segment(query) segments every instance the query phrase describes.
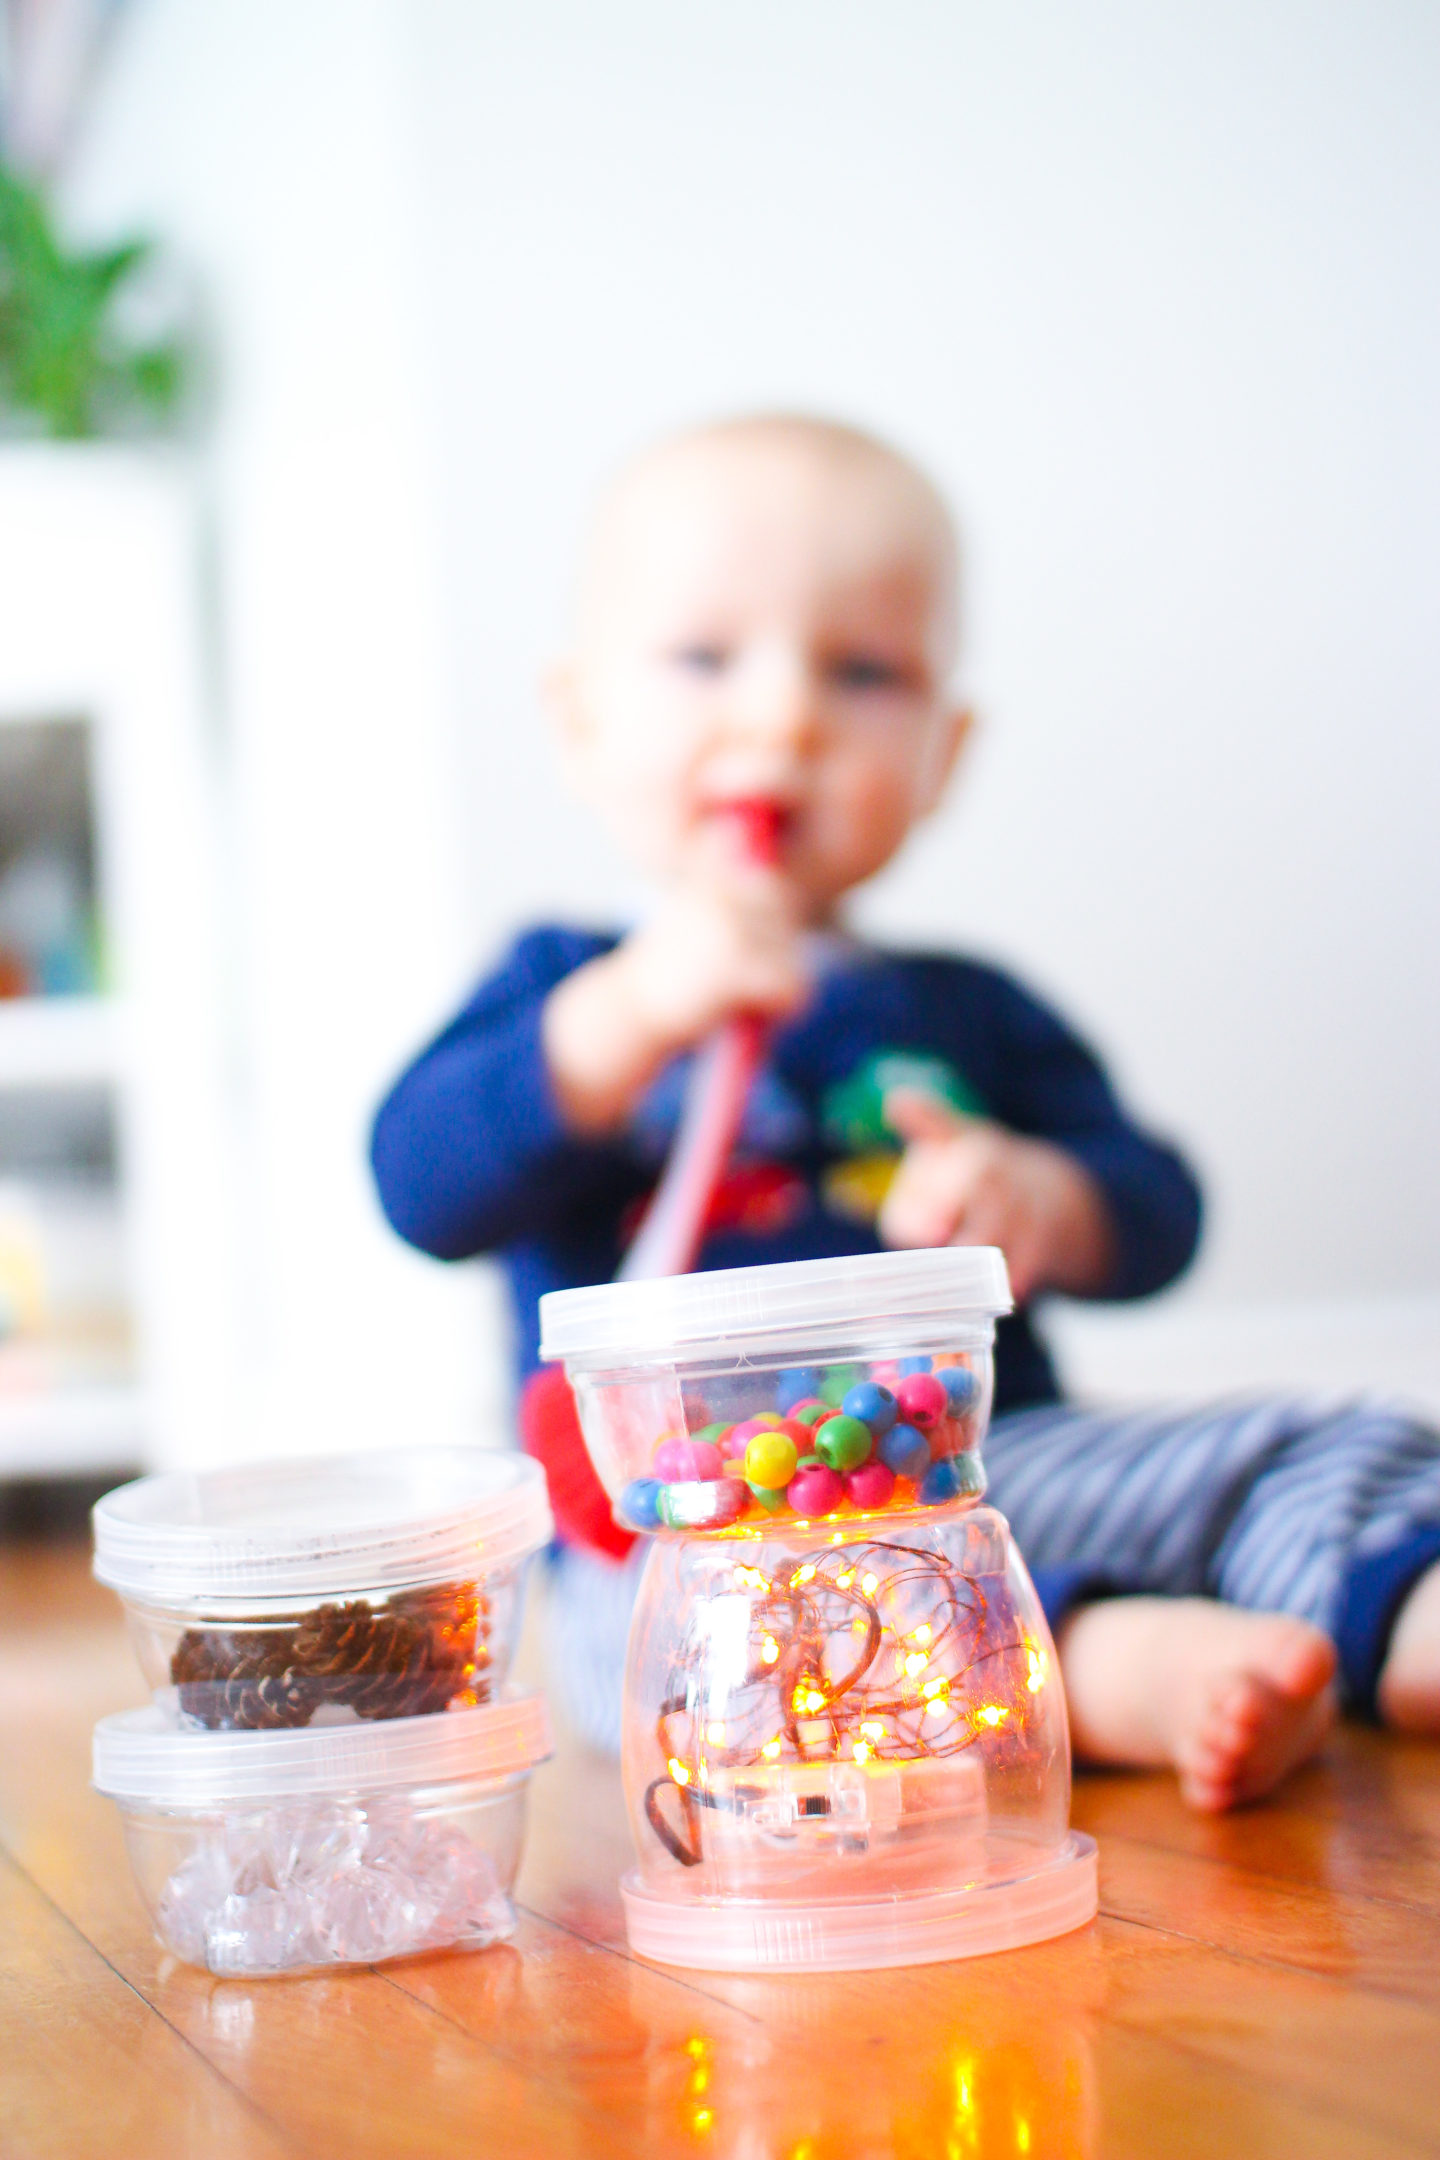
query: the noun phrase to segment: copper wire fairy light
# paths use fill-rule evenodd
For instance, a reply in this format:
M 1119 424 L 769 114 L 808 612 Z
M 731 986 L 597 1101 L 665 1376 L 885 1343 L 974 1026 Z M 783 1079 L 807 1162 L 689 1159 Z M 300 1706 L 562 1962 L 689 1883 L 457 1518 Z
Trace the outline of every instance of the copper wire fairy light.
M 1034 1692 L 1034 1651 L 1018 1696 L 1009 1687 L 1003 1662 L 1030 1648 L 1022 1634 L 998 1643 L 987 1639 L 993 1616 L 985 1592 L 974 1579 L 958 1575 L 945 1555 L 874 1539 L 858 1545 L 821 1550 L 767 1572 L 753 1563 L 734 1566 L 734 1586 L 752 1592 L 747 1666 L 742 1684 L 728 1695 L 723 1717 L 705 1711 L 699 1702 L 704 1633 L 692 1625 L 671 1668 L 655 1730 L 667 1773 L 651 1781 L 643 1800 L 647 1819 L 660 1842 L 685 1867 L 701 1861 L 703 1811 L 735 1808 L 732 1774 L 827 1763 L 908 1765 L 953 1757 L 1003 1727 L 1015 1729 L 1024 1721 L 1025 1684 Z M 976 1703 L 980 1677 L 988 1665 L 996 1669 L 995 1699 Z M 680 1830 L 661 1809 L 667 1787 L 679 1792 Z

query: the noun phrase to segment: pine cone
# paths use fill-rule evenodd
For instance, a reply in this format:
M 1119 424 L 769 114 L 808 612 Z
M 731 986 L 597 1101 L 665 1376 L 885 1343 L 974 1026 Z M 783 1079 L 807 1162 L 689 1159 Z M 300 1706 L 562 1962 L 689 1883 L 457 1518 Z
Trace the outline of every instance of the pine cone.
M 318 1699 L 304 1676 L 293 1668 L 294 1637 L 290 1629 L 228 1633 L 186 1630 L 171 1658 L 171 1680 L 177 1685 L 181 1710 L 211 1729 L 276 1729 L 303 1725 L 310 1719 Z
M 322 1703 L 348 1704 L 362 1718 L 377 1719 L 441 1712 L 458 1696 L 476 1704 L 489 1698 L 489 1603 L 468 1585 L 449 1584 L 395 1595 L 378 1611 L 365 1599 L 321 1606 L 304 1615 L 293 1628 L 234 1632 L 187 1630 L 172 1656 L 171 1672 L 184 1712 L 212 1728 L 265 1729 L 304 1725 Z
M 444 1707 L 458 1696 L 471 1705 L 487 1701 L 490 1693 L 490 1601 L 469 1584 L 445 1584 L 421 1590 L 394 1594 L 387 1602 L 387 1609 L 398 1617 L 423 1623 L 429 1634 L 428 1666 L 436 1677 L 437 1688 L 443 1678 L 450 1689 L 438 1707 Z
M 442 1711 L 456 1695 L 471 1687 L 480 1662 L 477 1652 L 478 1602 L 473 1593 L 454 1585 L 398 1595 L 378 1612 L 365 1600 L 320 1607 L 301 1622 L 295 1640 L 295 1665 L 320 1686 L 323 1699 L 347 1702 L 362 1718 L 379 1719 Z

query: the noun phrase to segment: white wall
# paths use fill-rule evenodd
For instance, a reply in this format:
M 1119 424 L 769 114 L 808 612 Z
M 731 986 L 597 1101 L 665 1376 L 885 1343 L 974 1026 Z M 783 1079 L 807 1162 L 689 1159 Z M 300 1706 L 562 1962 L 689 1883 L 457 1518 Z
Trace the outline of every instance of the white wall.
M 74 215 L 104 232 L 131 221 L 161 231 L 202 288 L 215 352 L 214 420 L 204 451 L 212 520 L 216 713 L 229 792 L 232 1014 L 249 1141 L 241 1178 L 248 1205 L 242 1444 L 254 1452 L 330 1448 L 475 1431 L 486 1401 L 473 1280 L 444 1276 L 399 1246 L 379 1219 L 363 1158 L 369 1115 L 382 1086 L 465 975 L 449 724 L 413 271 L 416 218 L 394 101 L 397 11 L 384 0 L 148 0 L 127 17 L 69 196 Z
M 1214 1199 L 1208 1257 L 1193 1284 L 1151 1318 L 1079 1333 L 1079 1370 L 1092 1385 L 1210 1384 L 1310 1373 L 1314 1338 L 1369 1343 L 1343 1372 L 1440 1379 L 1415 1342 L 1440 1341 L 1437 1071 L 1437 448 L 1440 15 L 1404 0 L 980 6 L 972 0 L 734 0 L 722 11 L 639 0 L 533 0 L 525 9 L 425 0 L 135 0 L 73 196 L 96 225 L 140 215 L 170 231 L 209 290 L 223 365 L 212 459 L 236 825 L 240 1030 L 253 1092 L 257 1355 L 269 1404 L 374 1433 L 413 1401 L 431 1423 L 474 1414 L 473 1291 L 397 1254 L 374 1218 L 359 1154 L 366 1109 L 387 1070 L 510 925 L 544 911 L 607 914 L 631 898 L 624 872 L 554 789 L 532 681 L 560 632 L 577 528 L 596 481 L 633 445 L 688 416 L 764 403 L 823 407 L 888 429 L 931 465 L 959 502 L 968 539 L 969 676 L 985 725 L 966 786 L 863 909 L 886 932 L 970 943 L 1014 962 L 1095 1031 L 1140 1107 L 1194 1147 Z M 1258 1351 L 1237 1315 L 1271 1313 Z
M 969 942 L 1014 962 L 1094 1030 L 1143 1111 L 1187 1140 L 1207 1173 L 1213 1209 L 1205 1262 L 1166 1323 L 1164 1366 L 1127 1326 L 1068 1331 L 1092 1385 L 1300 1378 L 1314 1369 L 1314 1335 L 1285 1316 L 1318 1300 L 1343 1308 L 1407 1298 L 1406 1358 L 1378 1361 L 1374 1326 L 1338 1378 L 1414 1378 L 1416 1331 L 1432 1345 L 1424 1388 L 1440 1397 L 1440 848 L 1440 612 L 1436 608 L 1440 347 L 1440 15 L 1396 0 L 1065 7 L 740 0 L 723 10 L 537 0 L 522 12 L 431 0 L 410 9 L 438 408 L 447 425 L 447 565 L 472 754 L 471 920 L 482 946 L 518 916 L 559 906 L 600 913 L 627 897 L 624 877 L 577 814 L 556 805 L 530 684 L 558 625 L 575 531 L 597 477 L 633 444 L 696 413 L 793 402 L 871 421 L 917 451 L 954 493 L 968 537 L 969 676 L 985 727 L 966 782 L 935 826 L 865 903 L 864 919 L 897 935 Z M 1257 1302 L 1273 1309 L 1274 1357 L 1219 1347 Z

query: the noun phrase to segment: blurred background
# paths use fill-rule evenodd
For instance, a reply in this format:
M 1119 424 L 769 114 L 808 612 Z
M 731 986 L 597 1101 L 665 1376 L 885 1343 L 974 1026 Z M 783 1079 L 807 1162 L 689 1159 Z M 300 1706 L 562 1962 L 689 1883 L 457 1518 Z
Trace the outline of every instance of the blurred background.
M 0 1480 L 505 1431 L 504 1322 L 485 1267 L 444 1270 L 403 1251 L 380 1222 L 363 1159 L 369 1115 L 388 1079 L 518 924 L 542 916 L 612 921 L 640 896 L 558 784 L 533 686 L 562 635 L 576 537 L 596 488 L 620 458 L 666 427 L 751 406 L 816 408 L 890 433 L 951 492 L 965 532 L 965 677 L 982 722 L 969 768 L 943 813 L 858 908 L 874 931 L 972 948 L 1021 969 L 1100 1041 L 1138 1112 L 1194 1152 L 1212 1200 L 1205 1257 L 1182 1288 L 1134 1311 L 1056 1307 L 1052 1330 L 1083 1393 L 1131 1399 L 1285 1385 L 1383 1388 L 1440 1409 L 1440 272 L 1440 14 L 1423 0 L 1109 0 L 1000 9 L 969 0 L 735 0 L 723 10 L 580 0 L 7 0 L 0 198 Z

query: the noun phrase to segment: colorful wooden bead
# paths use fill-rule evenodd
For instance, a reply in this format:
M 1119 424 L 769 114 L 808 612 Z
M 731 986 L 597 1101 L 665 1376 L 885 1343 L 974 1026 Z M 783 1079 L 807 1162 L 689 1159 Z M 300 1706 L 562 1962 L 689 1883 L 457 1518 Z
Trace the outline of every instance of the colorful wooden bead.
M 757 1487 L 783 1491 L 796 1471 L 800 1451 L 793 1438 L 781 1429 L 757 1434 L 748 1442 L 745 1452 L 745 1479 L 753 1490 Z
M 828 1514 L 839 1505 L 844 1496 L 844 1481 L 837 1472 L 821 1463 L 799 1468 L 787 1489 L 786 1497 L 798 1515 L 809 1520 Z
M 827 1368 L 822 1377 L 818 1393 L 833 1408 L 838 1409 L 849 1390 L 867 1377 L 864 1368 L 855 1364 L 845 1364 Z
M 727 1527 L 744 1513 L 750 1498 L 746 1485 L 739 1480 L 717 1479 L 667 1483 L 661 1493 L 658 1504 L 659 1520 L 664 1527 L 676 1530 L 701 1530 Z
M 748 1488 L 754 1501 L 767 1512 L 774 1513 L 788 1505 L 788 1496 L 784 1487 L 773 1488 L 751 1483 Z
M 932 1425 L 948 1408 L 948 1397 L 942 1382 L 930 1372 L 907 1374 L 897 1385 L 896 1396 L 900 1416 L 903 1421 L 922 1428 Z
M 723 1444 L 731 1429 L 729 1425 L 723 1421 L 714 1421 L 691 1431 L 688 1436 L 692 1440 L 698 1442 L 707 1442 L 723 1448 Z
M 985 1491 L 985 1476 L 978 1459 L 972 1454 L 960 1454 L 933 1463 L 921 1481 L 918 1496 L 923 1505 L 937 1505 L 966 1497 L 977 1497 Z
M 798 1368 L 780 1372 L 776 1384 L 776 1409 L 784 1415 L 792 1414 L 797 1405 L 818 1393 L 821 1376 L 819 1370 L 812 1368 Z
M 933 1359 L 927 1355 L 918 1355 L 902 1359 L 899 1363 L 899 1372 L 902 1377 L 917 1374 L 929 1374 L 933 1368 Z
M 868 1379 L 848 1391 L 841 1405 L 844 1414 L 865 1424 L 876 1438 L 890 1429 L 897 1420 L 898 1412 L 896 1397 L 886 1388 Z
M 722 1459 L 720 1449 L 711 1442 L 687 1439 L 672 1438 L 664 1441 L 656 1451 L 652 1467 L 654 1475 L 667 1484 L 716 1480 L 721 1477 Z
M 892 1497 L 895 1485 L 895 1474 L 881 1459 L 870 1459 L 849 1473 L 844 1481 L 847 1498 L 856 1506 L 868 1510 L 880 1509 L 886 1506 Z
M 834 1406 L 820 1398 L 814 1398 L 803 1401 L 795 1406 L 790 1414 L 791 1420 L 799 1422 L 808 1427 L 812 1427 L 832 1415 Z
M 897 1423 L 883 1436 L 878 1446 L 878 1456 L 893 1473 L 913 1479 L 922 1479 L 931 1462 L 931 1451 L 927 1437 L 911 1424 Z
M 939 1375 L 947 1395 L 952 1413 L 960 1413 L 971 1407 L 979 1394 L 979 1383 L 973 1371 L 961 1364 L 944 1369 Z
M 841 1473 L 855 1469 L 870 1456 L 874 1443 L 869 1427 L 856 1418 L 842 1414 L 830 1417 L 815 1430 L 815 1450 L 824 1464 Z
M 639 1531 L 652 1531 L 659 1521 L 659 1501 L 663 1488 L 660 1480 L 652 1477 L 643 1477 L 631 1481 L 621 1493 L 618 1504 L 618 1512 L 628 1526 Z

